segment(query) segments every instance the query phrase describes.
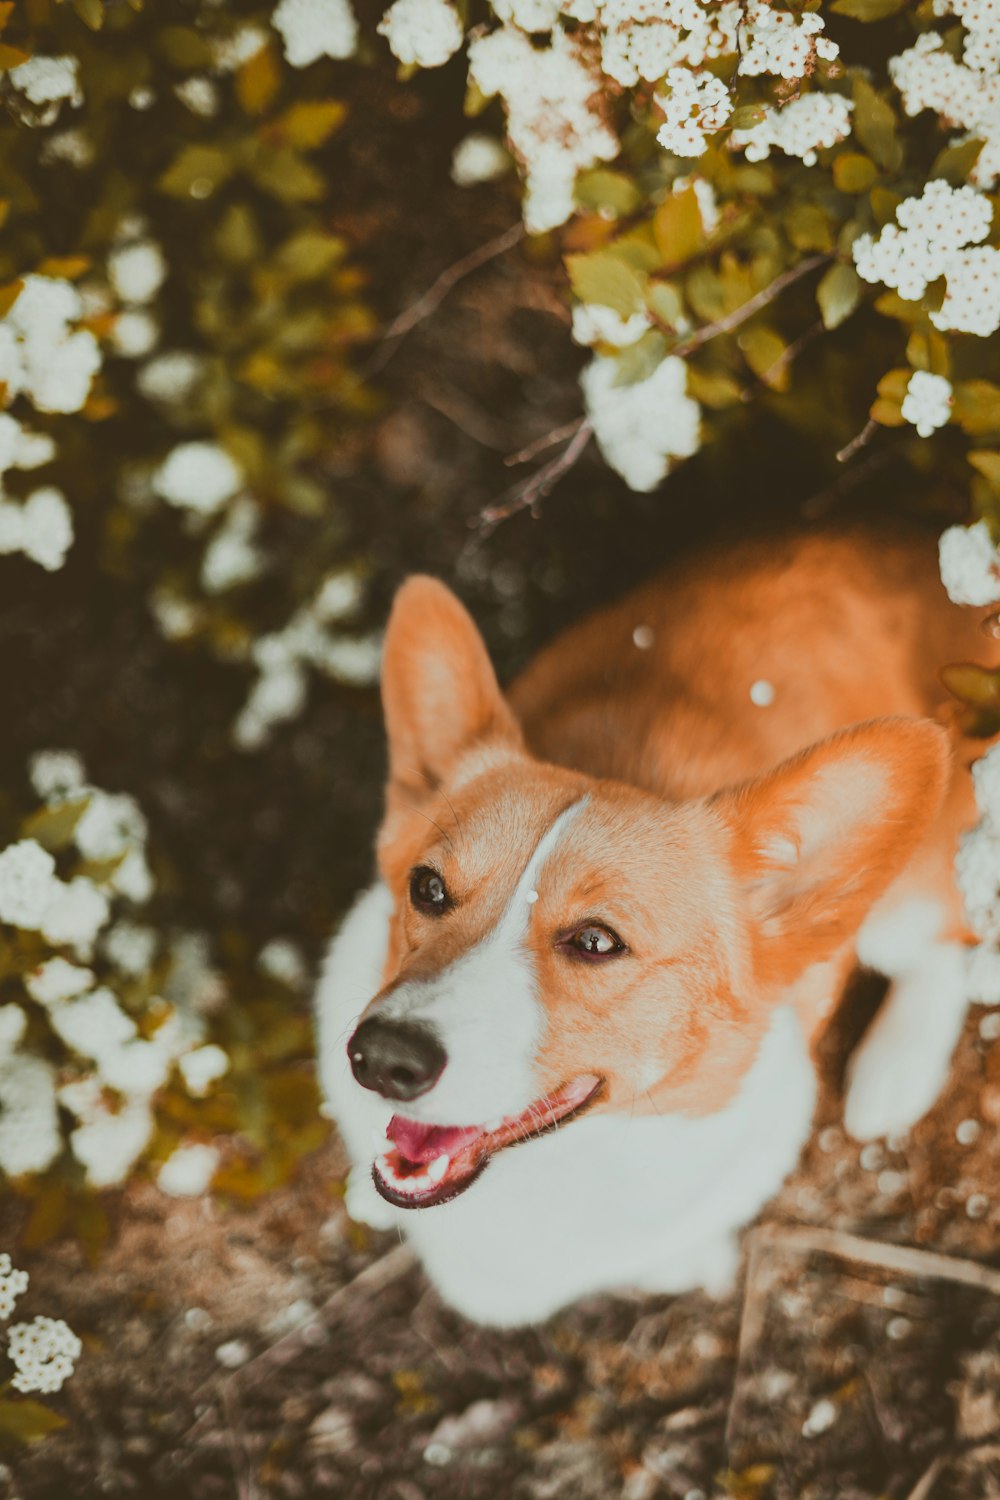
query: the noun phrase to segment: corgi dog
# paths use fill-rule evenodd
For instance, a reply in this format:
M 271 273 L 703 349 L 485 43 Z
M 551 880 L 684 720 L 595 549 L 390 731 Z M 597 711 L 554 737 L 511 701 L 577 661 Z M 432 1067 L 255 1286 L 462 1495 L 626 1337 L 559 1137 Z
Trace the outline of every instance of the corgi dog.
M 849 1069 L 845 1125 L 858 1139 L 905 1131 L 930 1108 L 944 1080 L 966 1007 L 963 917 L 952 871 L 959 833 L 975 819 L 968 760 L 936 676 L 943 662 L 990 655 L 976 612 L 953 607 L 940 584 L 933 541 L 866 529 L 808 533 L 741 545 L 681 564 L 560 636 L 502 695 L 481 638 L 463 606 L 440 581 L 412 576 L 398 592 L 385 636 L 382 687 L 389 755 L 386 811 L 377 842 L 378 879 L 349 913 L 328 954 L 316 1001 L 322 1086 L 353 1163 L 346 1200 L 352 1217 L 406 1233 L 442 1298 L 473 1320 L 500 1326 L 541 1320 L 575 1299 L 604 1289 L 724 1290 L 738 1266 L 737 1236 L 792 1170 L 810 1130 L 818 1082 L 810 1050 L 856 962 L 887 975 L 891 988 Z

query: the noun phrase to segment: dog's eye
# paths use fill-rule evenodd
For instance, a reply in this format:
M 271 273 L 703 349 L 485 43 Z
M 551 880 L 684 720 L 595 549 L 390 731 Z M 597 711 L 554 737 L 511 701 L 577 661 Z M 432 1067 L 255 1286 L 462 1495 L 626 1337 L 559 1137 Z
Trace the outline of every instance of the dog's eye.
M 418 867 L 411 872 L 410 881 L 410 896 L 412 904 L 421 911 L 433 915 L 440 915 L 445 911 L 450 903 L 446 886 L 441 876 L 430 867 Z
M 611 957 L 624 951 L 625 946 L 612 930 L 597 924 L 590 923 L 581 927 L 562 940 L 560 946 L 574 955 L 578 955 L 588 960 L 598 960 Z

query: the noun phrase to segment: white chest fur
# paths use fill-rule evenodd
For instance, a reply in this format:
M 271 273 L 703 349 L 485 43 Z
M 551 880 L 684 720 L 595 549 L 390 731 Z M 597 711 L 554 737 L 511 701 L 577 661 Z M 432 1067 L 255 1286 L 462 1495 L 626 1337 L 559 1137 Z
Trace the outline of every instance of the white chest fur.
M 372 1193 L 380 1224 L 396 1223 L 414 1245 L 442 1297 L 472 1319 L 496 1325 L 542 1320 L 562 1306 L 592 1292 L 635 1287 L 672 1292 L 720 1281 L 731 1263 L 732 1235 L 756 1214 L 791 1170 L 809 1130 L 815 1101 L 815 1076 L 797 1018 L 789 1008 L 777 1011 L 753 1066 L 733 1103 L 709 1118 L 594 1116 L 498 1155 L 468 1192 L 447 1204 L 421 1211 L 392 1210 Z M 379 987 L 391 902 L 385 887 L 375 886 L 358 901 L 331 947 L 317 997 L 321 1081 L 358 1174 L 353 1207 L 364 1213 L 364 1192 L 371 1161 L 382 1144 L 393 1106 L 355 1084 L 348 1065 L 345 1045 L 359 1014 Z

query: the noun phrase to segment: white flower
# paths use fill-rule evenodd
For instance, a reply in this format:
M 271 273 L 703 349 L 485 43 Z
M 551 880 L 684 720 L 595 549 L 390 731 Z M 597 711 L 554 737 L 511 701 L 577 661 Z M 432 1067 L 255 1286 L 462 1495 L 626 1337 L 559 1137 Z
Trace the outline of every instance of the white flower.
M 19 1053 L 0 1064 L 0 1168 L 9 1176 L 45 1171 L 62 1150 L 62 1143 L 57 1112 L 53 1070 L 47 1062 L 28 1053 Z
M 79 83 L 79 65 L 76 58 L 71 56 L 50 56 L 38 55 L 11 70 L 8 75 L 10 82 L 34 104 L 51 104 L 69 100 L 74 105 L 82 104 L 83 96 Z
M 617 155 L 618 143 L 604 117 L 600 76 L 589 61 L 579 40 L 556 26 L 549 48 L 536 49 L 524 33 L 508 25 L 474 41 L 469 48 L 470 77 L 485 96 L 501 95 L 506 109 L 509 142 L 524 166 L 526 175 L 525 222 L 530 232 L 541 232 L 563 223 L 575 209 L 573 190 L 577 172 Z
M 3 1252 L 0 1256 L 0 1319 L 7 1320 L 13 1311 L 16 1300 L 27 1288 L 29 1283 L 28 1272 L 14 1268 L 9 1254 Z
M 89 135 L 83 130 L 77 127 L 72 127 L 50 135 L 45 140 L 39 155 L 40 162 L 44 165 L 49 165 L 55 162 L 63 162 L 81 169 L 88 167 L 93 163 L 95 155 L 94 143 Z
M 206 1044 L 183 1054 L 178 1061 L 178 1066 L 188 1093 L 195 1097 L 205 1097 L 211 1084 L 224 1075 L 228 1070 L 230 1065 L 229 1058 L 222 1048 L 214 1044 Z
M 174 448 L 152 476 L 154 491 L 171 504 L 206 515 L 215 513 L 238 491 L 243 481 L 241 471 L 228 453 L 214 443 L 194 441 L 181 444 Z
M 966 915 L 972 929 L 979 937 L 995 942 L 1000 938 L 1000 832 L 989 818 L 983 820 L 961 839 L 955 865 L 958 884 L 962 895 Z
M 178 99 L 193 113 L 203 118 L 213 118 L 218 112 L 220 105 L 218 89 L 210 78 L 195 75 L 174 86 L 174 92 Z
M 595 304 L 577 304 L 572 311 L 572 338 L 579 344 L 589 347 L 599 344 L 606 344 L 620 349 L 632 345 L 647 332 L 651 325 L 648 315 L 641 310 L 624 319 L 611 308 Z
M 53 945 L 69 945 L 81 958 L 90 958 L 98 932 L 108 921 L 109 905 L 107 897 L 86 877 L 78 876 L 68 883 L 56 881 L 39 930 Z
M 149 353 L 155 346 L 159 337 L 159 328 L 155 319 L 147 312 L 139 310 L 128 310 L 119 314 L 115 319 L 111 332 L 111 339 L 116 352 L 123 358 L 141 358 Z
M 745 149 L 748 161 L 765 160 L 773 147 L 787 155 L 801 158 L 807 166 L 815 164 L 818 150 L 832 146 L 845 138 L 850 133 L 850 116 L 853 105 L 850 100 L 835 94 L 809 93 L 792 101 L 779 109 L 768 109 L 762 122 L 746 129 L 733 129 L 731 140 L 733 147 Z
M 160 247 L 154 241 L 140 241 L 122 246 L 111 252 L 108 261 L 108 273 L 114 291 L 122 301 L 131 304 L 146 304 L 154 298 L 165 278 L 167 267 Z
M 270 941 L 261 949 L 257 959 L 258 966 L 266 974 L 293 989 L 302 988 L 305 982 L 306 970 L 301 950 L 291 940 L 276 938 Z
M 72 999 L 90 989 L 94 981 L 94 974 L 90 969 L 73 964 L 60 957 L 45 961 L 26 976 L 24 982 L 29 995 L 39 1003 L 46 1006 L 54 1005 L 61 1001 Z
M 1000 827 L 1000 744 L 993 746 L 987 753 L 972 765 L 972 775 L 977 805 L 982 813 L 991 819 Z
M 240 499 L 232 505 L 223 524 L 215 534 L 203 554 L 201 566 L 201 584 L 208 594 L 217 594 L 250 580 L 258 575 L 264 563 L 264 555 L 255 540 L 259 521 L 259 510 L 250 499 Z
M 967 42 L 963 61 L 958 61 L 945 46 L 939 34 L 927 32 L 919 36 L 913 47 L 889 61 L 890 76 L 901 94 L 906 113 L 913 116 L 925 109 L 933 109 L 945 125 L 956 127 L 985 142 L 969 178 L 975 186 L 992 188 L 1000 175 L 1000 75 L 997 62 L 980 60 L 979 51 Z
M 930 313 L 931 322 L 940 330 L 970 333 L 982 337 L 988 337 L 1000 329 L 1000 249 L 990 246 L 981 246 L 963 250 L 950 261 L 947 270 L 947 292 L 941 307 Z
M 356 49 L 358 32 L 357 21 L 347 0 L 281 0 L 271 17 L 271 23 L 282 35 L 286 60 L 294 67 L 305 67 L 325 55 L 339 60 L 352 56 Z
M 682 359 L 669 355 L 648 378 L 632 385 L 618 385 L 619 367 L 615 358 L 597 355 L 585 369 L 580 377 L 585 403 L 599 447 L 608 464 L 620 474 L 634 491 L 649 492 L 665 477 L 673 458 L 688 457 L 698 450 L 700 436 L 700 407 L 686 394 L 686 367 Z
M 105 1056 L 115 1053 L 136 1036 L 136 1024 L 120 1007 L 114 994 L 104 986 L 91 992 L 52 1008 L 49 1013 L 52 1027 L 66 1045 L 83 1056 L 98 1062 Z
M 0 416 L 0 477 L 9 468 L 30 470 L 49 462 L 55 456 L 55 443 L 48 434 L 30 432 L 8 413 L 2 412 Z
M 491 6 L 494 13 L 500 21 L 510 23 L 529 33 L 540 33 L 549 32 L 557 21 L 560 7 L 558 0 L 491 0 Z
M 234 738 L 237 745 L 245 750 L 259 748 L 269 737 L 271 728 L 276 724 L 295 717 L 304 708 L 307 692 L 307 675 L 296 662 L 290 661 L 264 671 L 258 679 L 234 727 Z
M 92 788 L 87 804 L 74 830 L 74 841 L 85 858 L 96 861 L 107 861 L 118 858 L 134 845 L 144 843 L 147 833 L 147 823 L 140 807 L 133 797 L 124 793 L 113 794 Z
M 190 1197 L 202 1195 L 208 1187 L 220 1161 L 220 1153 L 217 1148 L 204 1144 L 193 1143 L 178 1147 L 164 1163 L 157 1174 L 157 1184 L 163 1192 L 172 1197 Z
M 7 847 L 0 854 L 0 920 L 22 928 L 36 930 L 40 927 L 52 898 L 55 867 L 54 858 L 34 840 L 27 839 Z
M 119 921 L 105 934 L 102 944 L 103 951 L 108 960 L 122 973 L 133 978 L 144 975 L 151 967 L 155 957 L 157 946 L 157 936 L 155 930 L 149 926 L 127 921 Z
M 27 1023 L 27 1017 L 23 1009 L 15 1004 L 0 1005 L 0 1061 L 5 1061 L 10 1058 L 23 1036 Z
M 511 159 L 500 141 L 482 132 L 474 132 L 464 138 L 455 149 L 452 159 L 451 172 L 452 181 L 461 186 L 469 186 L 492 181 L 506 174 L 511 166 Z
M 33 492 L 23 505 L 0 498 L 0 555 L 20 551 L 49 571 L 54 571 L 61 567 L 73 540 L 72 515 L 61 492 L 53 487 L 46 487 Z
M 7 383 L 9 399 L 24 391 L 40 411 L 67 412 L 78 410 L 86 401 L 93 375 L 100 366 L 101 357 L 96 338 L 88 329 L 70 333 L 68 326 L 82 315 L 82 302 L 79 292 L 66 280 L 29 274 L 4 320 L 0 321 L 0 379 Z
M 949 380 L 925 371 L 915 371 L 910 378 L 901 408 L 903 419 L 915 426 L 920 436 L 927 437 L 950 420 L 953 397 L 953 390 Z
M 737 30 L 742 18 L 740 0 L 728 0 L 710 9 L 698 0 L 591 0 L 573 0 L 562 8 L 580 22 L 598 19 L 602 34 L 602 68 L 607 75 L 626 87 L 633 87 L 642 79 L 652 82 L 662 79 L 669 69 L 683 64 L 696 68 L 713 59 L 737 52 Z
M 978 1004 L 994 1006 L 1000 1005 L 1000 952 L 991 944 L 979 943 L 965 950 L 966 992 L 969 999 Z
M 140 905 L 148 901 L 154 889 L 154 885 L 144 851 L 137 846 L 128 851 L 113 873 L 110 881 L 112 889 L 134 903 Z
M 906 301 L 922 297 L 929 283 L 944 275 L 948 277 L 949 291 L 955 281 L 956 296 L 960 298 L 963 260 L 970 253 L 967 247 L 984 239 L 989 232 L 992 216 L 991 200 L 967 185 L 955 189 L 941 178 L 928 182 L 919 198 L 905 198 L 896 211 L 897 225 L 887 224 L 876 239 L 864 234 L 855 241 L 851 251 L 861 278 L 895 288 Z M 939 328 L 954 326 L 945 313 L 946 304 L 931 317 Z M 1000 251 L 987 252 L 997 258 L 997 268 L 1000 273 Z
M 338 572 L 327 575 L 320 587 L 312 606 L 312 613 L 317 620 L 324 624 L 343 619 L 356 611 L 363 597 L 363 589 L 359 578 L 351 572 Z
M 49 803 L 60 803 L 69 796 L 84 789 L 85 779 L 85 768 L 82 760 L 76 752 L 59 750 L 45 750 L 34 753 L 29 762 L 29 777 L 33 788 L 39 797 Z
M 463 26 L 457 12 L 446 0 L 395 0 L 378 25 L 377 31 L 386 38 L 393 53 L 401 62 L 429 68 L 443 65 L 460 47 L 464 38 Z
M 707 137 L 725 125 L 733 109 L 728 87 L 707 70 L 672 68 L 665 75 L 669 93 L 655 95 L 655 101 L 666 117 L 657 134 L 657 140 L 667 149 L 681 156 L 700 156 L 707 149 Z
M 949 597 L 957 604 L 983 606 L 1000 600 L 1000 558 L 985 520 L 968 527 L 954 526 L 946 529 L 939 540 L 939 560 L 941 576 Z
M 825 25 L 822 17 L 813 12 L 799 16 L 775 9 L 769 0 L 748 0 L 745 11 L 745 21 L 741 34 L 739 73 L 744 76 L 767 74 L 798 80 L 814 71 L 817 56 L 829 61 L 838 55 L 839 47 L 821 35 Z
M 213 51 L 215 71 L 225 74 L 237 71 L 241 66 L 259 53 L 269 40 L 268 32 L 260 26 L 253 23 L 242 23 L 229 37 L 212 39 L 211 44 Z
M 11 1382 L 15 1389 L 25 1393 L 33 1391 L 52 1393 L 59 1391 L 67 1378 L 72 1375 L 75 1363 L 82 1351 L 82 1343 L 63 1320 L 39 1316 L 30 1322 L 11 1326 L 8 1336 L 8 1354 L 17 1370 Z
M 167 403 L 181 401 L 188 395 L 203 372 L 204 362 L 200 356 L 190 352 L 177 350 L 163 353 L 152 359 L 141 368 L 137 377 L 137 383 L 141 392 L 147 399 Z
M 122 1182 L 148 1144 L 153 1130 L 153 1116 L 147 1101 L 142 1097 L 130 1099 L 117 1114 L 102 1108 L 70 1133 L 70 1144 L 73 1154 L 85 1168 L 89 1185 L 100 1189 L 116 1186 Z
M 342 637 L 326 640 L 314 659 L 316 665 L 336 679 L 354 686 L 367 686 L 375 683 L 378 679 L 382 653 L 382 638 L 379 633 L 367 637 L 355 638 Z

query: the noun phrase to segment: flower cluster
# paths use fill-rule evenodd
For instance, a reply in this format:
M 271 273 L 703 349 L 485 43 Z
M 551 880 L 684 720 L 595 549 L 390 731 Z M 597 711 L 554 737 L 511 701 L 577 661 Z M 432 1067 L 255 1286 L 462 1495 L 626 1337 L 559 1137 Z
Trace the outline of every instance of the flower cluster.
M 286 59 L 295 68 L 305 67 L 324 56 L 339 59 L 350 57 L 356 49 L 358 36 L 357 22 L 348 0 L 281 0 L 271 16 L 271 23 L 282 35 Z
M 767 158 L 774 147 L 787 155 L 800 158 L 808 165 L 815 164 L 820 150 L 836 145 L 850 133 L 852 102 L 838 94 L 809 93 L 779 108 L 767 110 L 762 121 L 745 129 L 734 129 L 731 138 L 732 146 L 744 148 L 748 161 L 759 161 Z
M 464 30 L 458 13 L 447 0 L 394 0 L 378 27 L 379 32 L 386 38 L 395 56 L 405 64 L 416 64 L 422 67 L 436 67 L 442 65 L 459 49 L 464 39 Z
M 940 307 L 929 314 L 937 329 L 989 336 L 1000 327 L 1000 249 L 979 244 L 990 234 L 993 212 L 989 198 L 967 185 L 953 187 L 941 178 L 928 183 L 919 197 L 905 198 L 896 209 L 896 224 L 887 224 L 876 238 L 864 234 L 855 241 L 852 255 L 861 278 L 895 288 L 907 301 L 922 298 L 930 283 L 945 276 L 948 290 Z
M 619 472 L 634 491 L 650 491 L 663 479 L 674 459 L 689 457 L 699 446 L 700 412 L 698 403 L 686 394 L 686 366 L 680 358 L 665 358 L 648 377 L 631 385 L 618 384 L 618 361 L 598 354 L 584 371 L 581 380 L 585 403 L 599 445 L 608 463 Z
M 63 1320 L 38 1315 L 31 1322 L 11 1325 L 8 1335 L 8 1353 L 17 1370 L 10 1383 L 20 1392 L 57 1393 L 73 1372 L 76 1361 L 82 1352 L 82 1343 Z
M 956 870 L 968 921 L 981 942 L 969 953 L 967 975 L 970 997 L 980 1003 L 1000 1004 L 1000 747 L 995 746 L 972 767 L 972 774 L 980 821 L 961 841 L 956 863 Z M 1000 596 L 999 585 L 995 597 Z
M 920 437 L 927 437 L 950 421 L 953 399 L 953 387 L 946 378 L 926 371 L 916 371 L 911 375 L 901 407 L 901 413 L 904 420 L 914 425 Z

